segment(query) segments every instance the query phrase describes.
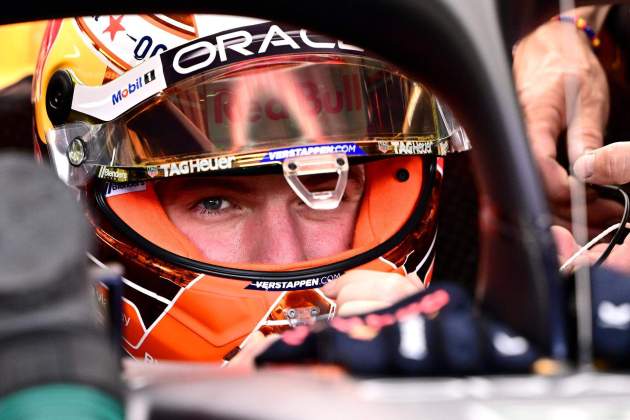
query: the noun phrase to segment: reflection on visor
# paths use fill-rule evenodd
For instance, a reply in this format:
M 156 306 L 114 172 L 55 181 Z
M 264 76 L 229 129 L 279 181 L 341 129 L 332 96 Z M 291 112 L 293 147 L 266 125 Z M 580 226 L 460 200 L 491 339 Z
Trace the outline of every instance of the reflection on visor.
M 305 153 L 316 154 L 318 145 L 333 147 L 341 143 L 353 147 L 357 155 L 402 154 L 443 154 L 450 150 L 466 150 L 470 145 L 459 142 L 456 149 L 449 144 L 450 136 L 460 128 L 446 108 L 439 104 L 428 90 L 375 60 L 349 57 L 343 59 L 322 55 L 309 55 L 257 60 L 245 65 L 237 65 L 228 73 L 215 71 L 187 80 L 113 121 L 102 124 L 75 123 L 56 128 L 47 135 L 57 170 L 67 182 L 78 184 L 95 175 L 108 180 L 122 182 L 187 174 L 193 171 L 206 172 L 280 162 L 284 159 L 270 159 L 270 153 L 287 149 L 286 158 L 300 153 L 301 148 L 309 147 Z M 75 138 L 80 138 L 87 153 L 80 166 L 67 166 L 67 150 Z M 349 150 L 331 150 L 326 153 L 344 152 L 351 157 L 353 151 Z M 96 171 L 95 167 L 107 167 L 107 171 Z

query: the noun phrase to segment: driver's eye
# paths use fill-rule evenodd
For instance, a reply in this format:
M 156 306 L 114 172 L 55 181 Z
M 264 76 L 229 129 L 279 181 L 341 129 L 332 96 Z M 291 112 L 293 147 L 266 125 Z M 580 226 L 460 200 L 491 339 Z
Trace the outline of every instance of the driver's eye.
M 204 210 L 208 212 L 214 212 L 218 211 L 223 210 L 230 207 L 229 201 L 219 197 L 212 197 L 204 199 L 200 202 Z

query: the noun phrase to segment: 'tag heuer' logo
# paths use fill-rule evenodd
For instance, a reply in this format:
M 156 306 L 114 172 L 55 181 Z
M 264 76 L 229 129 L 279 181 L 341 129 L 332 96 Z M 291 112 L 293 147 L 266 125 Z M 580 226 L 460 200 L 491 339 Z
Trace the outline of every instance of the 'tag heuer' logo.
M 151 82 L 156 79 L 155 70 L 151 70 L 140 77 L 136 78 L 134 82 L 128 84 L 128 88 L 118 90 L 116 93 L 112 94 L 112 104 L 114 105 L 118 104 L 122 100 L 135 92 L 139 91 L 143 86 Z

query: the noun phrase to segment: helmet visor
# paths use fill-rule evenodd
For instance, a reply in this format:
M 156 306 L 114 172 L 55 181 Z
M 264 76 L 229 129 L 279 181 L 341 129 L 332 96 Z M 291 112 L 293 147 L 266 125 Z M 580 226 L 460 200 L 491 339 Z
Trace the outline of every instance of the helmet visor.
M 253 60 L 197 75 L 169 88 L 110 122 L 95 124 L 83 122 L 70 123 L 52 130 L 47 136 L 55 165 L 60 176 L 70 184 L 82 185 L 94 176 L 115 182 L 124 182 L 277 164 L 291 156 L 309 154 L 344 153 L 348 156 L 444 154 L 449 151 L 467 150 L 470 146 L 461 129 L 450 113 L 424 86 L 407 78 L 394 69 L 377 60 L 350 56 L 310 54 L 285 56 Z

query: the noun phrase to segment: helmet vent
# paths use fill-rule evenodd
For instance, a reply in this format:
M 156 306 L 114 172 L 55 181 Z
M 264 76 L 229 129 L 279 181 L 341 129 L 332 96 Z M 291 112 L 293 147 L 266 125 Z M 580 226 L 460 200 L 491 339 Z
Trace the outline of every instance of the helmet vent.
M 67 122 L 71 109 L 74 87 L 74 82 L 68 71 L 64 70 L 58 70 L 52 77 L 49 82 L 46 93 L 46 108 L 48 116 L 54 126 L 58 126 Z

